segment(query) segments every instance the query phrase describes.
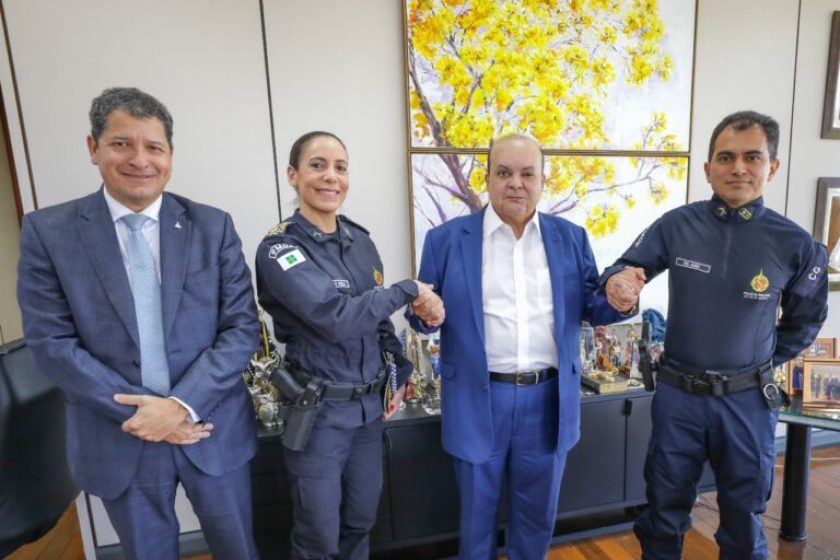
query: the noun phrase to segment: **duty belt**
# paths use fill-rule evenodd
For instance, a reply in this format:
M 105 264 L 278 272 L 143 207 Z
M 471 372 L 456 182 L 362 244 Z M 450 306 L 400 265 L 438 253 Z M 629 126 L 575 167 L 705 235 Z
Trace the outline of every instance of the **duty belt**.
M 323 400 L 359 400 L 365 396 L 378 393 L 382 386 L 385 378 L 384 372 L 381 372 L 374 380 L 363 383 L 331 383 L 318 378 L 323 387 L 320 397 Z M 289 364 L 290 369 L 298 380 L 304 386 L 316 376 L 310 374 L 291 364 Z
M 753 388 L 762 387 L 772 382 L 773 378 L 773 372 L 770 363 L 763 364 L 752 369 L 740 372 L 736 370 L 720 371 L 696 371 L 675 369 L 660 363 L 658 367 L 657 380 L 673 386 L 693 394 L 720 396 Z
M 532 385 L 544 382 L 554 378 L 558 376 L 558 370 L 554 367 L 545 369 L 511 373 L 489 372 L 490 380 L 522 385 Z

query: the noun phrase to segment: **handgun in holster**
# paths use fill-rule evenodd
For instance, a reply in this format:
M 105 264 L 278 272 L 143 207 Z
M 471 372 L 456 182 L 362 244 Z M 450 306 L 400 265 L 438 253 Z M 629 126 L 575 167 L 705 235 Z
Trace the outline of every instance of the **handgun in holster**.
M 645 391 L 655 391 L 655 381 L 654 372 L 657 366 L 651 360 L 649 347 L 650 343 L 650 321 L 643 321 L 641 337 L 638 341 L 639 357 L 639 370 L 642 375 L 642 379 Z
M 281 439 L 284 446 L 294 451 L 301 451 L 306 447 L 319 410 L 322 403 L 322 395 L 324 384 L 314 376 L 310 376 L 305 385 L 301 384 L 296 376 L 287 367 L 281 366 L 274 371 L 271 379 L 282 395 L 281 414 L 284 420 L 284 426 Z

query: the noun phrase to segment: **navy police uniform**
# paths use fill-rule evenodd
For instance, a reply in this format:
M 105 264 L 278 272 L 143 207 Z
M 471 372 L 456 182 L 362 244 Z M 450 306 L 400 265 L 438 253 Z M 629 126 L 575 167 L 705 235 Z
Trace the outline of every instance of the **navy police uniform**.
M 778 413 L 766 403 L 761 391 L 771 374 L 770 367 L 787 362 L 812 343 L 827 315 L 827 251 L 812 236 L 788 219 L 765 207 L 761 198 L 734 210 L 716 196 L 670 211 L 642 233 L 620 259 L 602 275 L 601 284 L 626 265 L 642 267 L 649 280 L 664 270 L 669 270 L 669 305 L 664 357 L 653 402 L 653 428 L 645 468 L 649 507 L 637 520 L 635 530 L 647 559 L 679 559 L 704 461 L 708 460 L 715 474 L 721 523 L 716 535 L 723 559 L 765 559 L 768 554 L 760 518 L 771 490 L 775 455 L 774 436 Z M 749 379 L 741 376 L 753 376 L 748 388 L 739 391 L 736 382 Z M 721 388 L 712 394 L 698 389 Z M 724 375 L 727 384 L 716 384 Z M 704 383 L 694 384 L 689 375 Z
M 259 303 L 273 318 L 276 339 L 285 344 L 285 357 L 295 368 L 333 384 L 374 383 L 381 372 L 381 350 L 392 351 L 398 364 L 397 383 L 401 386 L 412 372 L 411 363 L 404 357 L 389 316 L 417 296 L 417 285 L 409 279 L 384 287 L 381 259 L 366 229 L 339 215 L 336 233 L 324 233 L 297 212 L 268 233 L 257 251 L 256 268 Z M 285 449 L 285 462 L 290 478 L 294 511 L 292 550 L 293 558 L 368 558 L 369 532 L 374 524 L 382 480 L 382 397 L 379 391 L 342 400 L 324 400 L 306 447 L 302 452 Z

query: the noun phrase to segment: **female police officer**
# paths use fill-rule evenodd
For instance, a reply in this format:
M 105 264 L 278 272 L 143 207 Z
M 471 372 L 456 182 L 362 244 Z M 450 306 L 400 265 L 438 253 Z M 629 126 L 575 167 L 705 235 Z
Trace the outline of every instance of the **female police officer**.
M 397 410 L 411 366 L 402 354 L 389 316 L 411 301 L 421 301 L 439 317 L 443 309 L 427 285 L 407 279 L 385 288 L 381 259 L 365 229 L 337 213 L 349 190 L 348 157 L 343 141 L 331 133 L 315 131 L 303 135 L 292 146 L 286 176 L 299 195 L 300 209 L 270 232 L 258 248 L 256 263 L 259 302 L 273 316 L 276 338 L 286 344 L 286 358 L 301 385 L 313 380 L 323 383 L 321 402 L 308 443 L 299 451 L 285 448 L 285 460 L 290 479 L 293 505 L 292 554 L 294 558 L 368 558 L 369 532 L 374 524 L 382 481 L 382 443 L 381 350 L 388 350 L 396 357 L 398 390 L 388 404 L 385 419 Z

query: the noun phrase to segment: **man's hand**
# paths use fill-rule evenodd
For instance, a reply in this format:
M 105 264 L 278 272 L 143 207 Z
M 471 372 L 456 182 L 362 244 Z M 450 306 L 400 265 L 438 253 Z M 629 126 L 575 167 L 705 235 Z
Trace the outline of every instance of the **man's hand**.
M 174 399 L 145 395 L 115 394 L 114 399 L 118 403 L 137 407 L 136 413 L 122 424 L 122 430 L 146 441 L 158 442 L 162 441 L 181 425 L 188 416 L 188 411 Z
M 210 437 L 213 427 L 211 423 L 195 423 L 184 421 L 174 431 L 164 438 L 165 442 L 175 445 L 187 445 L 196 443 L 201 440 Z
M 387 408 L 383 413 L 383 420 L 387 420 L 394 415 L 398 411 L 404 395 L 406 389 L 406 385 L 404 383 L 397 391 L 390 400 L 387 406 Z
M 644 286 L 646 279 L 645 271 L 641 268 L 628 266 L 623 270 L 611 276 L 607 281 L 605 290 L 609 304 L 618 311 L 625 313 L 631 311 L 638 304 L 639 294 Z
M 445 312 L 442 299 L 433 291 L 433 286 L 419 281 L 415 281 L 418 286 L 418 296 L 410 304 L 412 313 L 425 323 L 429 327 L 437 327 L 441 325 L 445 318 Z

